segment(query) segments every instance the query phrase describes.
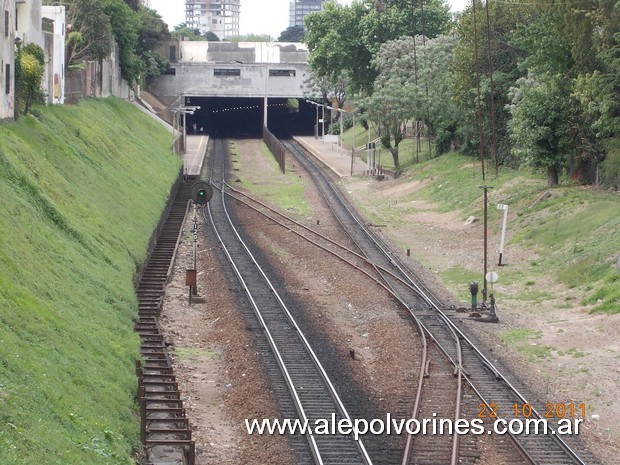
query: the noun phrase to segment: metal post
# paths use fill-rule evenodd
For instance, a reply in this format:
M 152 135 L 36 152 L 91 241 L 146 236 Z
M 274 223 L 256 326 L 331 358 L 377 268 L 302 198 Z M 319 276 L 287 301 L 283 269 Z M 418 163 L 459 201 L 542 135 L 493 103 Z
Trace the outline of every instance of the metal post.
M 325 105 L 322 105 L 322 134 L 323 142 L 325 145 Z
M 183 144 L 182 153 L 186 153 L 186 112 L 182 110 L 183 126 L 182 132 L 183 136 Z
M 480 186 L 484 191 L 484 242 L 483 277 L 484 281 L 483 288 L 482 292 L 483 302 L 486 302 L 487 296 L 487 279 L 486 279 L 488 264 L 487 232 L 488 230 L 488 189 L 491 187 L 484 185 L 486 186 Z
M 319 105 L 315 103 L 316 115 L 315 136 L 315 139 L 318 139 L 319 129 Z
M 344 128 L 343 125 L 343 117 L 344 113 L 343 110 L 339 109 L 338 110 L 340 113 L 340 130 L 339 145 L 342 149 L 342 140 Z
M 197 229 L 198 225 L 197 224 L 196 209 L 196 205 L 194 202 L 193 207 L 193 269 L 197 269 L 196 264 L 197 266 Z
M 497 208 L 503 210 L 504 212 L 502 230 L 500 243 L 499 254 L 499 259 L 498 266 L 502 266 L 503 253 L 505 242 L 505 236 L 507 223 L 508 205 L 498 204 Z
M 355 123 L 355 113 L 353 110 L 353 141 L 352 145 L 351 162 L 351 171 L 350 175 L 353 176 L 354 161 L 355 153 L 355 134 L 356 136 L 355 130 L 356 132 Z
M 197 271 L 197 246 L 198 230 L 198 226 L 196 214 L 196 205 L 194 202 L 193 209 L 193 269 Z M 194 296 L 198 295 L 197 290 L 197 282 L 193 287 L 192 292 Z

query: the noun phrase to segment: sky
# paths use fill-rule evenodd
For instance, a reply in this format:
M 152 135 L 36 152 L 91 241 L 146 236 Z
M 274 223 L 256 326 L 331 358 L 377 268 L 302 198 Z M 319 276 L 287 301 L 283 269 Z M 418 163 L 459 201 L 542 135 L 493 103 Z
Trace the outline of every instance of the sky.
M 276 39 L 288 26 L 289 0 L 241 0 L 240 29 L 240 34 L 267 34 Z M 175 26 L 185 21 L 185 0 L 150 0 L 150 7 L 158 12 L 171 29 Z M 467 0 L 447 0 L 454 12 L 462 10 Z M 339 0 L 340 4 L 350 4 L 352 0 Z

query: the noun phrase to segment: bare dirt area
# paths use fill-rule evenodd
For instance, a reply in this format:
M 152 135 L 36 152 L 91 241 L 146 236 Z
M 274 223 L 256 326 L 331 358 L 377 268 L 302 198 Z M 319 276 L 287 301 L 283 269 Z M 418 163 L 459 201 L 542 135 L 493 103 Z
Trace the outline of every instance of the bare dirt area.
M 198 272 L 198 293 L 206 302 L 189 304 L 189 294 L 185 282 L 185 270 L 193 267 L 193 251 L 190 233 L 193 223 L 190 218 L 187 222 L 170 283 L 167 288 L 161 321 L 192 428 L 197 451 L 196 465 L 258 463 L 288 465 L 295 463 L 288 442 L 282 436 L 250 436 L 246 433 L 244 419 L 278 417 L 278 406 L 266 380 L 259 355 L 253 348 L 254 342 L 238 309 L 238 301 L 225 276 L 220 270 L 213 243 L 203 235 L 205 226 L 199 225 L 200 237 L 197 250 Z
M 556 405 L 585 404 L 585 420 L 580 431 L 580 437 L 605 465 L 617 464 L 620 447 L 620 400 L 618 393 L 620 382 L 620 345 L 618 338 L 620 315 L 606 315 L 590 314 L 590 307 L 580 305 L 581 297 L 578 292 L 548 278 L 531 283 L 526 290 L 530 293 L 539 293 L 546 298 L 534 301 L 525 301 L 520 299 L 525 290 L 520 284 L 498 283 L 495 290 L 500 311 L 500 323 L 496 325 L 481 324 L 463 319 L 462 325 L 478 337 L 492 353 L 494 360 L 503 360 L 515 374 L 512 378 L 521 378 L 539 401 Z M 483 246 L 482 221 L 466 222 L 456 213 L 442 213 L 437 206 L 425 200 L 411 200 L 411 194 L 423 187 L 420 182 L 403 179 L 378 182 L 371 179 L 346 182 L 352 197 L 375 195 L 384 198 L 387 208 L 405 209 L 413 203 L 415 207 L 413 212 L 409 209 L 402 222 L 395 222 L 380 231 L 401 250 L 405 247 L 410 248 L 412 257 L 422 263 L 434 274 L 456 266 L 477 272 L 482 269 Z M 547 356 L 531 360 L 503 342 L 499 333 L 526 328 L 537 336 L 526 344 L 546 350 Z M 526 270 L 538 256 L 534 251 L 510 245 L 505 254 L 511 268 Z M 489 204 L 500 203 L 502 192 L 490 193 Z M 499 244 L 499 237 L 490 235 L 489 244 Z M 408 195 L 408 203 L 399 203 L 399 198 Z M 491 245 L 489 251 L 495 250 L 496 245 Z
M 278 418 L 278 405 L 239 307 L 237 291 L 220 269 L 216 246 L 202 225 L 198 247 L 199 293 L 207 302 L 189 305 L 184 269 L 191 268 L 192 253 L 188 222 L 165 301 L 162 324 L 174 358 L 176 374 L 184 394 L 198 450 L 197 464 L 295 464 L 294 454 L 286 438 L 279 436 L 249 436 L 245 430 L 244 418 Z M 340 363 L 325 367 L 345 391 L 349 388 L 342 383 L 354 381 L 358 392 L 347 401 L 351 402 L 364 395 L 368 402 L 352 406 L 354 416 L 380 416 L 386 412 L 402 417 L 410 413 L 418 370 L 419 338 L 414 327 L 400 316 L 396 305 L 385 293 L 369 285 L 365 277 L 249 209 L 239 206 L 237 215 L 243 224 L 252 226 L 252 239 L 286 286 L 291 301 L 304 303 L 293 310 L 298 321 L 330 347 L 328 359 L 336 354 Z M 582 434 L 590 449 L 598 452 L 604 465 L 616 464 L 620 448 L 618 387 L 620 382 L 618 330 L 620 318 L 590 315 L 587 308 L 580 307 L 574 292 L 551 282 L 534 284 L 557 298 L 525 305 L 517 299 L 522 289 L 506 284 L 498 288 L 501 322 L 494 326 L 464 320 L 461 324 L 482 341 L 489 356 L 510 366 L 510 376 L 522 379 L 540 400 L 556 403 L 587 403 L 587 418 Z M 412 250 L 411 267 L 423 273 L 430 284 L 438 284 L 438 272 L 457 265 L 470 270 L 480 264 L 472 256 L 482 257 L 481 223 L 466 224 L 454 213 L 439 213 L 431 202 L 410 198 L 425 185 L 401 180 L 380 182 L 357 179 L 342 184 L 351 196 L 361 198 L 370 194 L 384 196 L 388 208 L 405 210 L 397 224 L 382 225 L 376 230 L 404 253 L 404 245 Z M 279 176 L 273 164 L 266 162 L 260 141 L 234 141 L 241 158 L 233 173 L 242 180 L 235 187 Z M 532 363 L 500 340 L 500 331 L 523 328 L 542 331 L 533 343 L 553 347 L 550 356 Z M 320 194 L 307 182 L 304 191 L 306 203 L 311 206 L 311 215 L 302 219 L 307 225 L 332 235 L 335 241 L 346 243 L 347 239 L 332 221 Z M 502 453 L 488 437 L 479 442 L 484 464 L 501 463 Z M 527 263 L 536 258 L 532 251 L 510 249 L 511 267 Z M 457 303 L 450 291 L 443 288 L 437 293 L 445 302 Z M 573 299 L 574 308 L 557 308 L 566 299 Z M 398 448 L 398 441 L 379 447 Z M 385 463 L 397 463 L 387 452 Z M 398 200 L 407 195 L 409 205 Z

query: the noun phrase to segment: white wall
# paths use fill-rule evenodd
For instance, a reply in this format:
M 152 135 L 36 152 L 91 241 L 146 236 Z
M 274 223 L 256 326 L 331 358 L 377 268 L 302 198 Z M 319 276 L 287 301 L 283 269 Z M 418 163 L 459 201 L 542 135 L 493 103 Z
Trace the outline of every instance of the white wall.
M 15 7 L 14 0 L 0 0 L 0 120 L 14 118 L 14 86 L 15 34 L 14 26 L 15 22 Z M 5 30 L 5 12 L 8 12 L 8 30 Z M 7 69 L 6 64 L 9 68 L 8 79 L 9 88 L 7 93 L 6 91 L 7 77 L 6 73 Z
M 52 56 L 48 58 L 46 65 L 46 75 L 50 76 L 50 79 L 46 79 L 43 85 L 44 90 L 48 96 L 48 103 L 57 104 L 64 104 L 65 70 L 65 6 L 43 6 L 42 11 L 42 16 L 54 20 L 54 26 Z
M 42 0 L 24 0 L 24 3 L 17 3 L 16 6 L 17 18 L 16 37 L 22 40 L 24 44 L 34 43 L 44 48 L 44 40 L 41 23 L 42 11 Z

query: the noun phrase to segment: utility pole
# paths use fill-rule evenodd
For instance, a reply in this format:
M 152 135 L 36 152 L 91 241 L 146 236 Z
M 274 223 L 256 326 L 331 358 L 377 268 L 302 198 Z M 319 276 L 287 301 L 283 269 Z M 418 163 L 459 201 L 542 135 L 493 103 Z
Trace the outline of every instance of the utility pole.
M 488 226 L 488 189 L 493 188 L 490 186 L 483 185 L 485 186 L 479 186 L 484 192 L 484 233 L 484 243 L 483 274 L 484 283 L 482 292 L 483 298 L 483 302 L 486 302 L 487 296 L 487 279 L 488 257 L 488 242 L 487 238 Z

